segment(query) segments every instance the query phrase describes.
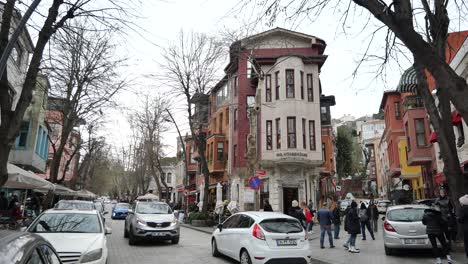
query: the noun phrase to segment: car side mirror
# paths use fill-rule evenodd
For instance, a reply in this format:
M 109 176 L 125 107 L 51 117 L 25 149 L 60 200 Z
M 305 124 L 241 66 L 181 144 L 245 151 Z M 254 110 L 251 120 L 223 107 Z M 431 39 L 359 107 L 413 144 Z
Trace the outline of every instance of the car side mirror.
M 112 234 L 112 229 L 111 228 L 106 226 L 105 229 L 105 235 L 108 235 Z
M 385 216 L 381 218 L 383 220 L 381 221 L 385 221 L 386 217 Z
M 221 232 L 223 228 L 223 223 L 222 225 L 221 223 L 217 225 L 217 227 L 219 230 Z

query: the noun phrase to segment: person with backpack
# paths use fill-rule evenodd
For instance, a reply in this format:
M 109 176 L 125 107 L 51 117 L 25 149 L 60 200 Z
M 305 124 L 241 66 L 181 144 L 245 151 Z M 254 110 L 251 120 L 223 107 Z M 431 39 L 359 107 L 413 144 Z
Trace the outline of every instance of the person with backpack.
M 324 245 L 325 232 L 327 233 L 329 241 L 330 247 L 330 248 L 334 248 L 335 247 L 333 244 L 333 239 L 331 231 L 331 225 L 333 221 L 333 215 L 331 211 L 327 208 L 327 202 L 323 203 L 323 207 L 318 211 L 317 216 L 320 226 L 321 230 L 320 239 L 320 248 L 323 249 L 325 248 Z
M 460 215 L 458 219 L 459 224 L 463 225 L 464 243 L 465 252 L 467 259 L 468 257 L 468 194 L 459 198 L 459 201 L 461 206 Z
M 434 205 L 433 207 L 424 210 L 424 214 L 422 220 L 423 225 L 426 225 L 426 232 L 428 236 L 430 242 L 432 246 L 433 253 L 437 264 L 441 264 L 442 262 L 441 257 L 446 256 L 448 263 L 452 263 L 451 255 L 450 257 L 449 252 L 449 247 L 444 235 L 444 231 L 443 229 L 446 224 L 438 205 Z M 440 250 L 437 244 L 438 239 L 442 247 Z
M 361 229 L 362 235 L 362 240 L 366 240 L 366 234 L 365 229 L 367 228 L 373 240 L 375 240 L 374 234 L 370 224 L 370 219 L 369 212 L 364 203 L 361 203 L 361 206 L 359 212 L 359 216 Z
M 339 207 L 338 207 L 336 202 L 335 202 L 332 204 L 331 211 L 333 215 L 334 234 L 334 239 L 339 239 L 339 235 L 341 222 L 341 217 Z
M 299 206 L 299 204 L 297 200 L 293 200 L 291 205 L 293 206 L 288 209 L 288 215 L 289 215 L 297 219 L 303 225 L 304 229 L 306 228 L 304 225 L 305 217 L 303 213 L 302 214 L 302 210 Z
M 304 217 L 305 215 L 305 221 L 306 231 L 307 233 L 313 221 L 313 217 L 311 212 L 308 207 L 305 201 L 302 201 L 301 203 L 301 207 L 303 211 Z
M 345 223 L 344 227 L 345 231 L 347 231 L 349 235 L 347 242 L 343 245 L 349 252 L 354 253 L 358 253 L 361 251 L 360 250 L 356 248 L 356 241 L 357 235 L 361 233 L 360 222 L 360 221 L 357 208 L 357 203 L 354 201 L 352 201 L 350 207 L 346 209 L 345 216 Z

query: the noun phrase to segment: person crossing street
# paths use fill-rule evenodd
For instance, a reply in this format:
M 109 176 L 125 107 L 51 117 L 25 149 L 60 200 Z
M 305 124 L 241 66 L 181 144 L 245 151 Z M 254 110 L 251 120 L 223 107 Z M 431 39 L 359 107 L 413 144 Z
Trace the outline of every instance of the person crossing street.
M 334 248 L 333 239 L 331 229 L 331 225 L 333 221 L 333 215 L 331 211 L 327 208 L 327 204 L 325 201 L 322 208 L 318 211 L 317 215 L 318 221 L 320 225 L 321 230 L 320 239 L 320 246 L 323 250 L 324 248 L 324 242 L 325 234 L 326 232 L 329 240 L 329 242 L 330 248 Z

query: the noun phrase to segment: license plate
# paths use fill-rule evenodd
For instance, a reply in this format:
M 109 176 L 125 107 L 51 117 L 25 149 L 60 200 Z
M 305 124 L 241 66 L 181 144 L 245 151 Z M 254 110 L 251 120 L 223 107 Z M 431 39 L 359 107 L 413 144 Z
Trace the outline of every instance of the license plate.
M 277 246 L 296 246 L 297 244 L 297 240 L 289 239 L 278 239 L 277 241 L 276 239 Z
M 154 232 L 153 231 L 152 236 L 164 236 L 165 234 L 161 232 Z
M 404 240 L 405 244 L 425 244 L 425 239 L 406 239 Z

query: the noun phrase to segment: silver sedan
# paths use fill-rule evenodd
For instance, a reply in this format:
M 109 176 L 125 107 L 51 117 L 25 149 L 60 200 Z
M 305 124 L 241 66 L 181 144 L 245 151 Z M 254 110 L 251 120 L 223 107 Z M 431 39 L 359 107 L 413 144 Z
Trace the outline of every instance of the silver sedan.
M 386 217 L 384 217 L 383 230 L 383 237 L 386 255 L 392 255 L 395 249 L 430 249 L 431 247 L 426 231 L 426 226 L 422 224 L 422 219 L 424 214 L 424 210 L 430 207 L 423 205 L 399 205 L 397 206 L 392 206 L 387 209 Z

